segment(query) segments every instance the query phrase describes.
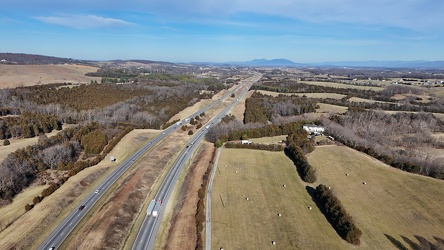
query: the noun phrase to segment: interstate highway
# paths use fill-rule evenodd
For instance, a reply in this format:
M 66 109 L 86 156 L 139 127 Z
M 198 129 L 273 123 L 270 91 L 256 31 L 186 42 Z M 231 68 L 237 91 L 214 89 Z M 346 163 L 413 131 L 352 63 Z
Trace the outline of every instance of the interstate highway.
M 234 90 L 229 91 L 220 98 L 212 103 L 182 120 L 179 125 L 175 124 L 167 128 L 160 134 L 144 145 L 131 156 L 129 157 L 111 172 L 95 189 L 99 191 L 98 193 L 92 192 L 70 212 L 66 218 L 55 228 L 37 249 L 49 249 L 53 246 L 57 250 L 63 242 L 100 198 L 114 183 L 123 173 L 131 167 L 136 160 L 144 154 L 157 143 L 179 128 L 183 124 L 185 124 L 184 120 L 192 118 L 212 108 L 240 88 L 243 85 L 238 85 Z M 79 210 L 80 206 L 84 206 L 83 210 Z M 246 93 L 245 89 L 242 93 Z M 192 138 L 197 138 L 196 136 Z

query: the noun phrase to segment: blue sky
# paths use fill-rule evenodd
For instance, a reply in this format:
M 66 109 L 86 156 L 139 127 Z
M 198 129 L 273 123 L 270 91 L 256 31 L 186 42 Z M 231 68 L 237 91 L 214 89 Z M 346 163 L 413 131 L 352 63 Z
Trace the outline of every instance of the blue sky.
M 370 1 L 350 0 L 205 0 L 9 0 L 2 0 L 0 6 L 0 52 L 20 52 L 92 60 L 125 59 L 142 59 L 178 62 L 209 62 L 244 61 L 260 58 L 285 58 L 297 62 L 353 61 L 368 60 L 444 60 L 444 0 L 374 0 Z

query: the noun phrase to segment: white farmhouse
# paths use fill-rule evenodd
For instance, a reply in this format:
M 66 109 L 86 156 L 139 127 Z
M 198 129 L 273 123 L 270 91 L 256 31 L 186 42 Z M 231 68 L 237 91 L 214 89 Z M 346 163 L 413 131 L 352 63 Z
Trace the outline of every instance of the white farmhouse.
M 306 130 L 309 134 L 314 133 L 323 133 L 325 129 L 324 128 L 323 126 L 319 126 L 312 124 L 305 124 L 304 126 L 303 124 L 303 129 Z

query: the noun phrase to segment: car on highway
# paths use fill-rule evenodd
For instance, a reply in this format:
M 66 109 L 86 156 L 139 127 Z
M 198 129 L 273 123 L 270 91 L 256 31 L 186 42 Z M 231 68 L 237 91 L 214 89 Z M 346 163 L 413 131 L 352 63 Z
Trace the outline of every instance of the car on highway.
M 83 206 L 80 206 L 78 210 L 81 211 L 85 208 L 85 205 L 81 205 Z
M 99 189 L 96 189 L 95 192 L 95 194 L 99 193 Z
M 49 250 L 55 250 L 55 247 L 50 247 Z

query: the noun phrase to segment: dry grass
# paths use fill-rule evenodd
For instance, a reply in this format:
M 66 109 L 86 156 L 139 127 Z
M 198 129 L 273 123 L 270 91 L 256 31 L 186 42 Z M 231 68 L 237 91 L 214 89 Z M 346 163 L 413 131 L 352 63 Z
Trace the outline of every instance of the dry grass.
M 280 135 L 282 136 L 266 137 L 258 138 L 254 138 L 250 139 L 251 141 L 255 143 L 268 144 L 277 144 L 283 140 L 286 140 L 287 136 L 288 135 Z
M 293 164 L 282 152 L 275 152 L 241 149 L 227 149 L 223 148 L 213 184 L 212 207 L 212 249 L 218 249 L 222 247 L 226 249 L 344 249 L 349 245 L 339 237 L 315 205 L 305 188 L 305 184 L 300 181 Z M 276 241 L 276 247 L 271 244 L 272 240 Z M 283 214 L 280 218 L 277 213 Z M 313 209 L 309 210 L 310 205 Z
M 297 95 L 301 97 L 305 95 L 306 96 L 309 98 L 319 98 L 323 99 L 324 98 L 341 99 L 347 96 L 345 95 L 333 93 L 283 93 L 268 91 L 262 90 L 258 90 L 258 92 L 262 93 L 262 94 L 274 96 L 282 95 L 286 95 L 290 96 L 293 95 Z
M 367 99 L 355 97 L 352 97 L 348 99 L 351 102 L 359 102 L 374 103 L 388 103 L 386 102 L 380 101 Z
M 250 98 L 254 91 L 248 91 L 245 96 L 241 99 L 239 101 L 235 107 L 234 106 L 230 113 L 243 122 L 245 110 L 245 103 L 246 99 Z
M 396 245 L 411 246 L 410 242 L 418 242 L 415 235 L 425 238 L 435 244 L 434 237 L 444 238 L 444 215 L 443 211 L 444 181 L 407 173 L 386 165 L 364 154 L 344 146 L 323 146 L 318 148 L 308 156 L 309 163 L 316 168 L 319 183 L 331 186 L 337 196 L 363 232 L 361 239 L 361 249 L 396 249 Z M 389 237 L 394 237 L 390 242 Z M 368 185 L 363 185 L 364 181 Z
M 320 108 L 315 111 L 318 113 L 345 113 L 348 109 L 347 107 L 334 105 L 322 103 L 318 103 L 318 104 Z
M 51 83 L 62 83 L 66 82 L 77 83 L 88 83 L 92 80 L 96 80 L 100 82 L 101 77 L 91 77 L 85 76 L 85 73 L 92 72 L 96 72 L 97 68 L 95 67 L 80 65 L 6 65 L 0 64 L 0 88 L 11 88 L 19 86 L 28 86 Z
M 18 218 L 25 213 L 25 208 L 24 210 L 26 204 L 32 204 L 33 198 L 37 196 L 41 195 L 41 192 L 50 185 L 45 185 L 43 186 L 37 186 L 26 189 L 26 191 L 21 193 L 16 196 L 11 204 L 4 206 L 0 208 L 0 231 L 2 231 L 6 226 L 14 221 Z
M 354 89 L 367 90 L 380 91 L 384 89 L 383 87 L 362 86 L 356 85 L 345 84 L 330 82 L 324 82 L 306 81 L 301 81 L 301 83 L 303 83 L 311 85 L 323 86 L 327 87 L 344 88 L 350 88 Z

